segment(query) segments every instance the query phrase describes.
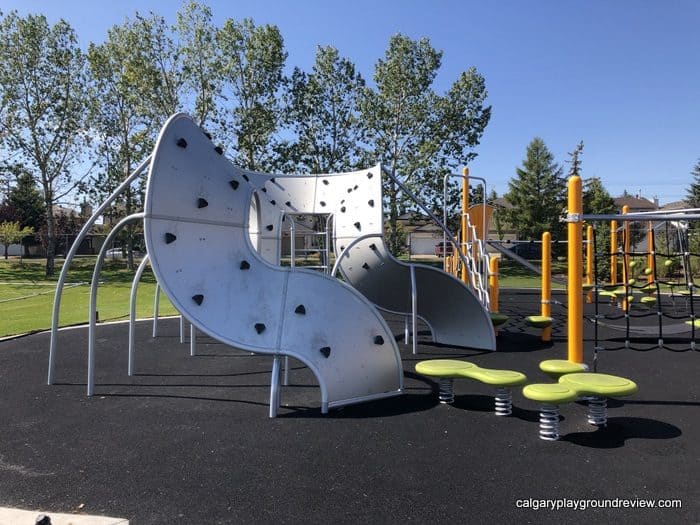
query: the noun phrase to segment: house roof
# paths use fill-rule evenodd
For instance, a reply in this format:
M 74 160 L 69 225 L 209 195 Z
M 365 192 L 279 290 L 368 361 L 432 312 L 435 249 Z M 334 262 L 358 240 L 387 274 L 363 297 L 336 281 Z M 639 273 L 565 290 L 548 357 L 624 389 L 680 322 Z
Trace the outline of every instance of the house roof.
M 656 210 L 657 206 L 651 201 L 647 199 L 633 196 L 622 196 L 614 198 L 614 202 L 616 207 L 621 210 L 623 206 L 627 205 L 631 211 L 652 210 Z

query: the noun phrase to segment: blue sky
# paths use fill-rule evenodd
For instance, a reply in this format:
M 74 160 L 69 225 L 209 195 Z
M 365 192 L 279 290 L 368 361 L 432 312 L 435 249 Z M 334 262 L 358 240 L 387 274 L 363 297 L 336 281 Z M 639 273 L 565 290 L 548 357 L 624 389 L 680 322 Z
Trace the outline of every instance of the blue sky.
M 479 157 L 471 164 L 472 174 L 484 177 L 501 195 L 525 156 L 526 145 L 536 136 L 541 136 L 561 164 L 579 141 L 584 140 L 583 177 L 599 176 L 613 196 L 625 191 L 668 202 L 682 198 L 692 178 L 690 172 L 700 157 L 700 1 L 688 0 L 659 1 L 547 0 L 503 0 L 495 2 L 464 0 L 356 0 L 350 1 L 316 0 L 209 0 L 217 24 L 228 18 L 252 17 L 257 24 L 271 23 L 280 27 L 289 54 L 288 66 L 310 69 L 317 45 L 333 45 L 353 61 L 368 80 L 372 77 L 375 61 L 384 54 L 390 35 L 400 32 L 414 38 L 428 36 L 434 47 L 444 51 L 442 68 L 435 87 L 441 93 L 462 71 L 473 65 L 485 76 L 493 117 L 477 150 Z M 76 29 L 83 45 L 103 40 L 108 28 L 136 12 L 156 11 L 172 22 L 182 3 L 162 0 L 78 1 L 0 0 L 0 10 L 17 9 L 21 14 L 41 12 L 53 22 L 63 17 Z

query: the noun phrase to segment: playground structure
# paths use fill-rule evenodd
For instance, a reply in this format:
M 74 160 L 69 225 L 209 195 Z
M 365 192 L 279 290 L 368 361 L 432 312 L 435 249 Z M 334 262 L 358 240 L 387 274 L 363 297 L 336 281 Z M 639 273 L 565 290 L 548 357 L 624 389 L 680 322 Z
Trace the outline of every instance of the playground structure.
M 141 164 L 99 208 L 83 228 L 68 255 L 57 284 L 50 346 L 48 384 L 54 383 L 61 292 L 72 257 L 86 232 L 117 196 L 148 168 L 148 184 L 145 211 L 125 218 L 110 232 L 96 263 L 91 287 L 87 393 L 93 396 L 95 383 L 96 309 L 97 286 L 106 248 L 125 225 L 143 220 L 148 253 L 137 272 L 132 289 L 131 324 L 133 329 L 136 286 L 148 260 L 160 287 L 180 313 L 197 329 L 230 346 L 273 356 L 269 416 L 275 417 L 280 398 L 280 357 L 294 357 L 312 370 L 320 385 L 322 413 L 334 407 L 400 394 L 404 385 L 400 358 L 393 334 L 373 305 L 412 318 L 414 349 L 418 317 L 427 323 L 436 342 L 495 351 L 495 338 L 488 311 L 481 301 L 489 301 L 485 289 L 474 292 L 470 287 L 433 268 L 396 261 L 384 245 L 380 167 L 353 173 L 301 177 L 272 175 L 241 170 L 231 164 L 198 126 L 184 114 L 172 116 L 162 129 L 153 154 Z M 340 271 L 348 284 L 312 270 L 280 266 L 282 224 L 294 214 L 322 215 L 333 227 L 333 242 L 337 255 L 335 271 Z M 128 373 L 134 374 L 133 330 L 130 333 Z

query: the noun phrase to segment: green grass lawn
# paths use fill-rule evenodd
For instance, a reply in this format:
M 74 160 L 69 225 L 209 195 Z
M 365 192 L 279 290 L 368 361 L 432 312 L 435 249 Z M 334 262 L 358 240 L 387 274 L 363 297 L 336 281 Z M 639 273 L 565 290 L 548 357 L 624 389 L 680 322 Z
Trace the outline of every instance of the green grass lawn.
M 24 260 L 21 265 L 18 259 L 0 260 L 0 337 L 42 330 L 50 328 L 56 282 L 63 260 L 57 261 L 56 276 L 50 280 L 44 277 L 44 259 Z M 97 297 L 97 310 L 101 321 L 128 319 L 130 290 L 134 272 L 127 269 L 124 261 L 107 261 L 103 269 Z M 95 259 L 91 256 L 74 260 L 68 275 L 61 302 L 60 326 L 87 323 L 90 288 L 88 283 L 91 279 Z M 138 290 L 137 301 L 137 317 L 149 317 L 153 315 L 155 278 L 148 268 L 144 273 Z M 161 315 L 172 315 L 177 313 L 166 297 L 162 294 L 159 308 Z
M 44 275 L 45 259 L 25 259 L 22 263 L 17 259 L 0 260 L 0 337 L 50 329 L 56 282 L 63 262 L 62 258 L 56 261 L 56 275 L 48 280 Z M 97 307 L 100 321 L 128 319 L 130 289 L 135 271 L 127 270 L 125 260 L 106 260 L 101 273 Z M 78 257 L 73 262 L 69 271 L 61 302 L 60 325 L 65 326 L 88 322 L 89 288 L 95 257 Z M 500 288 L 540 288 L 540 277 L 512 261 L 502 261 L 500 269 Z M 137 317 L 151 317 L 153 313 L 155 278 L 148 267 L 140 282 L 137 300 Z M 177 312 L 163 294 L 160 303 L 160 315 L 173 315 Z M 442 262 L 436 259 L 415 261 L 441 268 Z M 554 262 L 554 273 L 565 271 L 565 265 Z M 310 260 L 300 264 L 317 264 L 318 260 Z

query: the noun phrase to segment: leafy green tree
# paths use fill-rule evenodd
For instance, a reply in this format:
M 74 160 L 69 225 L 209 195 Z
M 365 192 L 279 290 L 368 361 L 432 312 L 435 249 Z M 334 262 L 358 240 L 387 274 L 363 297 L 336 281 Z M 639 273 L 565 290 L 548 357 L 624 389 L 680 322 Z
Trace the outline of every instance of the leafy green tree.
M 374 78 L 377 88 L 366 88 L 360 107 L 368 132 L 367 140 L 373 160 L 382 162 L 392 175 L 420 196 L 435 211 L 441 210 L 443 176 L 472 160 L 477 155 L 471 150 L 477 145 L 490 117 L 490 107 L 485 107 L 486 92 L 484 78 L 473 68 L 462 73 L 444 96 L 437 95 L 432 86 L 441 65 L 442 53 L 434 49 L 426 37 L 416 41 L 398 33 L 391 38 L 384 57 L 376 62 Z M 388 241 L 390 248 L 396 252 L 400 249 L 397 233 L 397 217 L 412 205 L 391 178 L 384 178 L 384 194 L 388 209 Z M 452 208 L 459 200 L 458 185 L 453 181 L 450 194 Z
M 565 206 L 566 182 L 562 176 L 562 168 L 554 161 L 554 157 L 541 138 L 535 137 L 527 147 L 526 157 L 521 168 L 516 168 L 516 177 L 509 181 L 509 190 L 504 196 L 513 207 L 507 211 L 508 221 L 516 230 L 518 238 L 528 240 L 539 240 L 543 232 L 547 231 L 551 232 L 553 238 L 557 239 L 562 230 L 562 226 L 559 220 Z
M 154 37 L 148 36 L 151 24 L 139 19 L 110 28 L 106 40 L 100 45 L 90 44 L 88 51 L 88 60 L 92 81 L 91 87 L 90 124 L 99 139 L 97 143 L 98 160 L 100 169 L 81 190 L 95 202 L 102 201 L 131 173 L 138 163 L 151 152 L 157 128 L 153 125 L 156 115 L 162 116 L 173 108 L 154 109 L 150 101 L 152 94 L 160 91 L 164 83 L 154 60 L 152 50 Z M 105 215 L 112 221 L 140 210 L 143 204 L 143 185 L 131 185 Z M 127 263 L 129 268 L 133 268 L 133 227 L 127 228 Z
M 22 228 L 18 222 L 0 222 L 0 242 L 4 247 L 4 258 L 8 260 L 8 250 L 10 245 L 20 243 L 23 238 L 34 233 L 33 229 L 28 227 Z
M 595 177 L 584 180 L 583 193 L 583 210 L 584 214 L 614 214 L 616 210 L 614 200 L 604 186 L 600 178 Z M 596 221 L 592 223 L 595 229 L 595 269 L 598 281 L 603 282 L 609 282 L 610 262 L 610 221 Z
M 700 207 L 700 160 L 697 161 L 691 172 L 693 179 L 690 185 L 686 191 L 686 200 L 690 208 L 696 208 Z
M 194 109 L 193 116 L 200 126 L 205 126 L 218 116 L 217 101 L 221 94 L 222 84 L 222 60 L 220 50 L 216 41 L 216 29 L 212 22 L 212 12 L 208 6 L 191 1 L 178 12 L 175 30 L 179 44 L 179 53 L 181 57 L 182 67 L 183 88 L 186 93 L 194 94 Z
M 287 96 L 288 103 L 285 114 L 285 121 L 295 136 L 287 150 L 288 158 L 297 170 L 315 173 L 325 173 L 347 171 L 358 166 L 364 140 L 364 130 L 358 110 L 360 96 L 365 83 L 350 60 L 340 57 L 338 50 L 330 46 L 317 48 L 315 63 L 310 75 L 297 68 L 293 71 Z
M 256 26 L 251 19 L 244 19 L 241 23 L 228 19 L 215 35 L 220 50 L 223 85 L 222 95 L 228 106 L 222 110 L 221 124 L 224 137 L 235 144 L 235 159 L 242 167 L 253 170 L 263 170 L 271 166 L 273 161 L 273 136 L 280 124 L 281 110 L 278 95 L 284 84 L 283 68 L 287 57 L 282 36 L 278 28 L 270 25 Z
M 76 35 L 68 23 L 61 20 L 51 27 L 43 15 L 29 15 L 25 18 L 19 17 L 16 12 L 10 12 L 0 22 L 0 90 L 4 106 L 3 146 L 12 160 L 15 173 L 22 170 L 32 173 L 42 190 L 46 216 L 47 246 L 46 275 L 51 276 L 54 272 L 55 244 L 55 204 L 75 189 L 74 170 L 84 159 L 84 152 L 90 138 L 86 132 L 85 109 L 87 100 L 85 58 L 79 47 Z

